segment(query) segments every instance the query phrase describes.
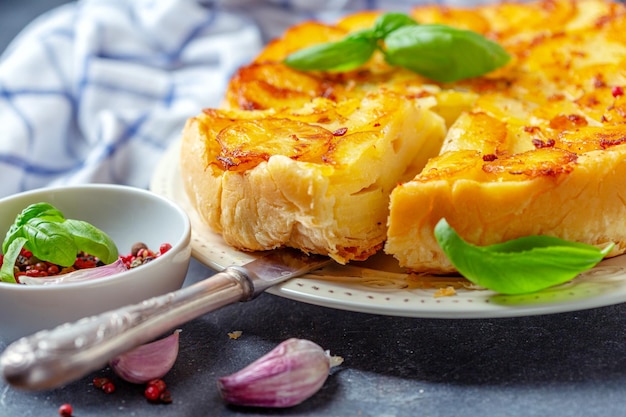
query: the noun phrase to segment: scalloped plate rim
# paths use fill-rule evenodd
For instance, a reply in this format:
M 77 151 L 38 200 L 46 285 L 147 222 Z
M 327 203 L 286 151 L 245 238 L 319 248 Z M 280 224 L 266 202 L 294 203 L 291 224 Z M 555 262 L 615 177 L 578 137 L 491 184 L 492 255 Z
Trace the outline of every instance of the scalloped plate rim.
M 402 289 L 377 290 L 359 285 L 331 282 L 333 278 L 311 274 L 282 283 L 265 291 L 272 294 L 294 300 L 324 307 L 355 312 L 403 317 L 456 319 L 514 317 L 568 312 L 607 306 L 626 302 L 626 255 L 604 261 L 585 276 L 563 285 L 537 293 L 512 297 L 498 295 L 488 290 L 460 290 L 452 297 L 435 297 L 435 290 L 420 290 L 421 295 L 414 291 Z M 192 256 L 208 267 L 218 271 L 232 264 L 240 265 L 254 258 L 254 254 L 239 251 L 227 245 L 218 234 L 211 231 L 201 220 L 184 192 L 178 161 L 180 141 L 176 141 L 167 150 L 157 165 L 150 183 L 150 190 L 168 198 L 182 207 L 189 215 L 192 226 Z M 381 270 L 381 276 L 387 273 Z

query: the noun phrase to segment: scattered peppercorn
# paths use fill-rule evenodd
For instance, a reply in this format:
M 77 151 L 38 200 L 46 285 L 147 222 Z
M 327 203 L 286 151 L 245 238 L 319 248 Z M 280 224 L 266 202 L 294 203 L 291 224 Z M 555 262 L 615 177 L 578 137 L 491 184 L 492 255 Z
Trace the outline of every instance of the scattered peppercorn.
M 171 395 L 170 391 L 167 388 L 165 382 L 161 379 L 155 379 L 148 382 L 144 391 L 144 395 L 150 402 L 168 404 L 172 402 Z
M 154 386 L 159 392 L 160 393 L 166 390 L 166 386 L 165 382 L 161 379 L 153 379 L 146 384 L 149 386 Z
M 160 402 L 164 404 L 168 404 L 172 403 L 172 401 L 171 394 L 169 390 L 166 390 L 162 392 L 160 396 Z
M 147 382 L 144 392 L 144 397 L 152 403 L 168 404 L 172 403 L 171 393 L 167 388 L 166 384 L 162 379 L 158 378 Z M 93 385 L 107 394 L 111 394 L 116 390 L 116 386 L 110 378 L 106 377 L 95 377 L 93 380 Z
M 152 402 L 156 402 L 159 400 L 161 393 L 156 386 L 152 385 L 148 385 L 144 391 L 144 395 L 148 400 Z
M 106 377 L 97 377 L 93 379 L 93 384 L 96 388 L 100 389 L 107 394 L 112 394 L 115 390 L 115 386 L 111 379 Z
M 110 382 L 110 379 L 106 377 L 95 377 L 93 380 L 93 384 L 96 388 L 101 389 L 105 383 Z
M 614 86 L 612 89 L 612 93 L 613 97 L 618 97 L 623 95 L 624 93 L 624 91 L 622 87 L 620 86 Z
M 60 406 L 58 410 L 58 414 L 62 417 L 71 417 L 73 413 L 73 409 L 71 405 L 67 403 L 65 403 Z
M 109 382 L 104 383 L 101 389 L 104 392 L 107 394 L 111 394 L 116 391 L 115 390 L 116 388 L 113 382 L 109 381 Z
M 347 127 L 343 127 L 338 129 L 333 132 L 332 131 L 333 136 L 343 136 L 347 133 L 348 129 Z
M 46 261 L 43 261 L 33 256 L 32 252 L 26 249 L 22 248 L 14 266 L 14 274 L 17 282 L 19 283 L 19 276 L 38 277 L 47 277 L 59 275 L 72 272 L 77 270 L 97 267 L 105 265 L 98 258 L 83 252 L 78 253 L 75 261 L 73 265 L 68 267 L 62 267 Z M 160 245 L 158 252 L 151 251 L 144 243 L 138 242 L 132 246 L 130 254 L 118 256 L 128 269 L 134 268 L 140 266 L 153 260 L 164 254 L 172 248 L 171 244 L 165 243 Z M 5 257 L 0 253 L 0 268 Z
M 138 242 L 134 244 L 133 244 L 131 249 L 131 253 L 133 256 L 137 256 L 139 251 L 142 249 L 147 249 L 147 246 L 142 242 Z
M 172 248 L 172 245 L 168 243 L 163 243 L 162 245 L 161 243 L 159 250 L 161 255 L 165 254 L 167 252 Z
M 134 268 L 149 262 L 157 258 L 165 253 L 170 249 L 171 249 L 171 245 L 168 243 L 161 244 L 157 253 L 149 249 L 145 244 L 138 242 L 133 245 L 132 249 L 130 254 L 124 256 L 120 256 L 120 259 L 123 261 L 127 268 Z

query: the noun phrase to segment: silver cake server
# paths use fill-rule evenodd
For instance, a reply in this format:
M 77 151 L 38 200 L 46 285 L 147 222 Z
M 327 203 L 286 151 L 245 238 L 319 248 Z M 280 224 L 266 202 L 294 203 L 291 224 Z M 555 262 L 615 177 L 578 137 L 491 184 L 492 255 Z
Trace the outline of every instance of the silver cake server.
M 0 369 L 7 383 L 17 388 L 29 390 L 42 390 L 55 388 L 80 378 L 93 371 L 103 368 L 109 360 L 140 345 L 152 341 L 168 331 L 204 314 L 239 301 L 249 301 L 270 287 L 289 279 L 317 269 L 331 262 L 329 258 L 316 255 L 308 255 L 296 250 L 282 249 L 269 252 L 257 259 L 242 266 L 230 266 L 210 277 L 182 289 L 138 303 L 62 325 L 50 330 L 44 330 L 18 340 L 9 345 L 0 357 Z

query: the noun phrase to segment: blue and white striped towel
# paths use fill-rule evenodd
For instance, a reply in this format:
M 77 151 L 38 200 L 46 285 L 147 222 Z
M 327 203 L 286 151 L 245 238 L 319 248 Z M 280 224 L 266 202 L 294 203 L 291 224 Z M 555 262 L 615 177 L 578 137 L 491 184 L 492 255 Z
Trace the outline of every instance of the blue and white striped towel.
M 278 35 L 288 26 L 300 20 L 314 18 L 333 20 L 342 12 L 366 8 L 401 9 L 414 1 L 330 0 L 311 2 L 307 0 L 215 0 L 80 0 L 49 12 L 24 29 L 0 58 L 0 197 L 30 189 L 55 185 L 93 182 L 126 184 L 146 188 L 155 165 L 168 145 L 178 138 L 185 120 L 199 112 L 202 107 L 218 107 L 228 79 L 236 68 L 252 59 L 268 39 Z

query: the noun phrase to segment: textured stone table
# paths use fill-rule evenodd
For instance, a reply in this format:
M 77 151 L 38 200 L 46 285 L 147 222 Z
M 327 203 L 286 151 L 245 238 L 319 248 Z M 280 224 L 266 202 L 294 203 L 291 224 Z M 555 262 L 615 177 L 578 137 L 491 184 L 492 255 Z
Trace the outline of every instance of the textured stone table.
M 142 388 L 116 379 L 117 391 L 109 396 L 92 387 L 93 376 L 111 376 L 111 370 L 105 369 L 59 389 L 37 393 L 17 391 L 0 382 L 0 416 L 54 416 L 59 405 L 68 401 L 74 406 L 75 416 L 260 416 L 264 415 L 393 417 L 398 416 L 626 416 L 626 304 L 577 312 L 519 318 L 454 320 L 400 318 L 342 311 L 300 303 L 265 293 L 252 302 L 230 306 L 182 325 L 180 353 L 174 368 L 165 378 L 172 391 L 173 403 L 168 405 L 149 404 L 142 395 Z M 218 396 L 216 378 L 236 371 L 289 337 L 308 338 L 346 359 L 344 364 L 334 370 L 321 390 L 313 397 L 299 406 L 284 410 L 244 409 L 225 405 Z M 211 270 L 193 260 L 186 284 L 212 274 Z M 239 339 L 230 339 L 228 332 L 243 331 Z

